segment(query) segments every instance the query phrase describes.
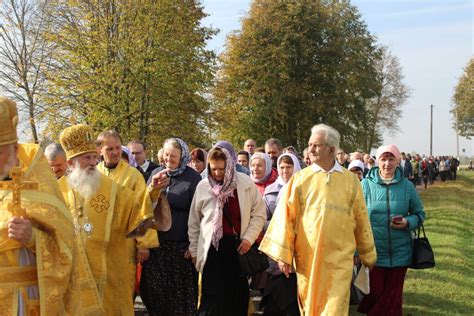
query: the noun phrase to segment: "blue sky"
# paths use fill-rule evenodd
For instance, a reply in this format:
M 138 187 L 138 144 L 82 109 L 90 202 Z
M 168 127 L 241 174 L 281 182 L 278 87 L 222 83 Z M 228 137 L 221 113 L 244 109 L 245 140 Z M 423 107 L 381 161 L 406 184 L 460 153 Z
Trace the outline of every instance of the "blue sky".
M 403 151 L 429 154 L 429 124 L 430 104 L 434 104 L 433 125 L 433 155 L 456 155 L 456 134 L 452 127 L 453 118 L 450 112 L 452 95 L 457 82 L 469 60 L 473 55 L 474 3 L 470 0 L 452 0 L 446 1 L 424 0 L 412 1 L 404 0 L 358 0 L 351 3 L 358 7 L 371 33 L 376 35 L 380 43 L 389 46 L 391 52 L 399 58 L 405 75 L 404 83 L 411 89 L 411 97 L 403 107 L 403 113 L 399 123 L 400 130 L 394 135 L 384 134 L 384 143 L 395 143 Z M 240 30 L 240 20 L 248 10 L 251 0 L 203 0 L 202 4 L 209 15 L 203 23 L 220 29 L 220 33 L 208 43 L 209 47 L 221 53 L 224 48 L 226 35 L 233 30 Z M 465 155 L 474 156 L 474 141 L 460 137 L 460 155 L 465 148 Z

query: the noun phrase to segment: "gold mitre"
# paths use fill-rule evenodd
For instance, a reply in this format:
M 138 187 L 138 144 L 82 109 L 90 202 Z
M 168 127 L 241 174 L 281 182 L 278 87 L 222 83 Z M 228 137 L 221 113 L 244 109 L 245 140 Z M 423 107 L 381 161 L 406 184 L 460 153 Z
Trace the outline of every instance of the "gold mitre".
M 17 133 L 18 115 L 17 107 L 15 102 L 5 97 L 0 97 L 0 146 L 14 143 L 18 141 Z
M 93 132 L 92 128 L 87 125 L 82 124 L 78 124 L 64 129 L 60 136 L 60 142 L 65 151 L 68 160 L 83 154 L 90 153 L 97 153 L 96 147 L 94 141 Z

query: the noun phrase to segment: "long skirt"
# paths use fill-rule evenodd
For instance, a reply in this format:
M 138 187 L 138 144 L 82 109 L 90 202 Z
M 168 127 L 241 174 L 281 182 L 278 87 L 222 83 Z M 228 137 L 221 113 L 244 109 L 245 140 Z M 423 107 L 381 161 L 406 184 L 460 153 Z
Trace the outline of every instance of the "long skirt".
M 276 275 L 269 275 L 267 284 L 262 300 L 262 304 L 264 307 L 264 316 L 298 316 L 300 315 L 297 296 L 297 279 L 295 273 L 290 273 L 288 279 L 284 274 Z
M 188 247 L 188 241 L 161 241 L 158 248 L 150 249 L 150 259 L 143 264 L 140 286 L 140 294 L 145 305 L 150 315 L 169 316 L 176 316 L 181 315 L 191 316 L 197 314 L 198 282 L 198 275 L 196 270 L 190 259 L 185 259 L 184 255 Z
M 202 293 L 199 311 L 199 316 L 246 316 L 248 311 L 249 297 L 249 290 L 247 278 L 243 275 L 239 264 L 237 258 L 236 242 L 233 236 L 225 236 L 220 240 L 218 252 L 211 244 L 203 271 L 202 276 Z
M 380 315 L 395 316 L 402 316 L 403 292 L 403 288 L 407 267 L 388 268 L 380 267 L 374 267 L 370 273 L 370 293 L 366 295 L 359 306 L 358 311 L 369 315 L 370 316 Z

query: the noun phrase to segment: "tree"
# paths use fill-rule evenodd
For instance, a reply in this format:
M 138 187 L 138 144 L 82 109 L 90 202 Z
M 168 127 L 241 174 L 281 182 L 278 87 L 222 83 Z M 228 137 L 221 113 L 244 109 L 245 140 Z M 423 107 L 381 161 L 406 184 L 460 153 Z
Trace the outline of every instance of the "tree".
M 463 74 L 460 78 L 456 87 L 455 88 L 455 92 L 453 98 L 453 108 L 451 112 L 454 114 L 455 126 L 456 129 L 456 120 L 458 123 L 457 129 L 460 135 L 469 138 L 474 136 L 474 58 L 471 58 L 466 67 Z M 455 119 L 457 114 L 457 120 Z
M 27 114 L 33 141 L 38 143 L 38 135 L 37 126 L 40 116 L 44 109 L 39 99 L 45 82 L 44 74 L 49 65 L 49 55 L 51 51 L 51 47 L 41 36 L 44 29 L 48 28 L 49 22 L 44 12 L 45 1 L 23 0 L 10 0 L 1 2 L 0 9 L 0 91 L 5 92 L 18 102 L 19 110 Z
M 372 86 L 375 93 L 374 97 L 366 100 L 365 113 L 363 120 L 365 128 L 359 143 L 363 145 L 365 152 L 370 152 L 372 148 L 380 146 L 382 141 L 382 135 L 384 131 L 396 132 L 397 124 L 401 114 L 401 107 L 407 100 L 409 96 L 409 89 L 403 82 L 403 77 L 402 68 L 397 57 L 392 55 L 387 46 L 380 46 L 380 58 L 374 60 L 377 73 L 376 80 Z
M 355 147 L 364 128 L 363 121 L 365 101 L 375 95 L 374 83 L 376 76 L 375 61 L 379 56 L 374 37 L 369 33 L 356 8 L 347 2 L 324 4 L 320 1 L 305 0 L 295 2 L 285 1 L 257 0 L 252 2 L 248 15 L 243 19 L 241 31 L 235 32 L 228 37 L 226 50 L 221 56 L 221 67 L 214 92 L 214 115 L 219 127 L 220 137 L 240 143 L 249 136 L 261 143 L 270 137 L 277 137 L 287 144 L 295 145 L 300 149 L 305 148 L 312 125 L 323 121 L 341 131 L 343 147 Z
M 192 144 L 199 145 L 210 142 L 202 126 L 210 103 L 205 95 L 212 84 L 214 61 L 214 54 L 206 49 L 206 42 L 216 31 L 200 26 L 200 20 L 206 16 L 197 1 L 141 1 L 139 5 L 129 1 L 106 0 L 102 1 L 85 0 L 51 4 L 49 9 L 55 26 L 45 36 L 57 47 L 54 66 L 48 76 L 49 84 L 49 102 L 56 110 L 50 117 L 50 126 L 63 128 L 73 115 L 75 121 L 90 123 L 97 131 L 113 128 L 120 132 L 125 139 L 141 138 L 156 148 L 169 136 L 180 136 Z

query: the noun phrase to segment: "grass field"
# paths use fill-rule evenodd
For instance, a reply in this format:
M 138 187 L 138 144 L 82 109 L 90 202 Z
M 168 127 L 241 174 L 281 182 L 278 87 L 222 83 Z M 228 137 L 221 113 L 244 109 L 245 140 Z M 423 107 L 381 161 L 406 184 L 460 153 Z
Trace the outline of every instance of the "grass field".
M 424 204 L 426 214 L 425 229 L 435 254 L 436 267 L 428 270 L 409 270 L 407 276 L 404 289 L 404 315 L 474 315 L 474 172 L 465 171 L 458 174 L 458 180 L 443 183 L 439 181 L 434 185 L 429 187 L 420 194 Z M 350 315 L 359 315 L 352 306 Z

